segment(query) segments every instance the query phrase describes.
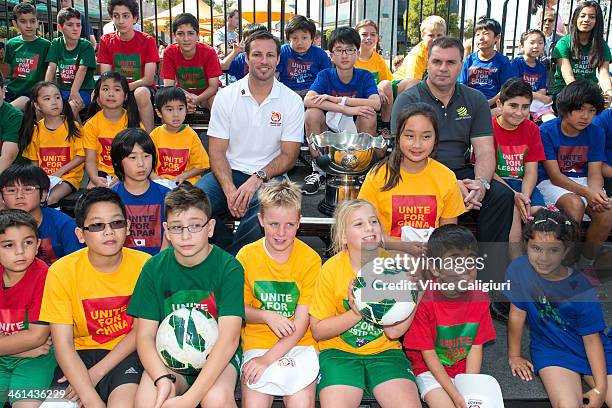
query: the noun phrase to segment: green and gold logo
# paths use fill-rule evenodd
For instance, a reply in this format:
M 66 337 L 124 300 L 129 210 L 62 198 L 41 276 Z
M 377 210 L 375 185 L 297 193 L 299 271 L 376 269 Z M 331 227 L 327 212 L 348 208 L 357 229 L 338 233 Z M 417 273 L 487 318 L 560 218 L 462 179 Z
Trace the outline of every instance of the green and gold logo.
M 459 107 L 456 111 L 459 116 L 463 117 L 468 115 L 468 111 L 466 107 L 462 106 L 463 107 Z

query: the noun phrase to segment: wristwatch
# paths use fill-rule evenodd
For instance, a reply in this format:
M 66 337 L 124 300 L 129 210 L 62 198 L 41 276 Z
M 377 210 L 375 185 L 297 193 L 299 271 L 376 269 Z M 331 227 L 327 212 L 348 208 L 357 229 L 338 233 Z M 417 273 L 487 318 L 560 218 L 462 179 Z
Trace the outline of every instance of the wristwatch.
M 482 183 L 486 191 L 490 189 L 490 182 L 484 178 L 479 178 L 478 180 Z
M 171 373 L 170 373 L 159 376 L 154 382 L 154 385 L 155 387 L 158 382 L 159 381 L 164 378 L 168 378 L 172 383 L 175 383 L 177 378 L 175 377 L 177 376 Z
M 266 173 L 265 170 L 261 169 L 254 173 L 254 175 L 260 179 L 264 182 L 268 181 L 268 178 Z

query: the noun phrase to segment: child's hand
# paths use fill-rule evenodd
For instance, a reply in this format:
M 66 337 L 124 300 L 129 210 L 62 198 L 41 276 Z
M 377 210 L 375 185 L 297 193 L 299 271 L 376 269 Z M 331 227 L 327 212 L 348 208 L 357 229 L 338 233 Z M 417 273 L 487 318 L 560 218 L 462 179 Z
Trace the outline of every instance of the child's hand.
M 326 101 L 328 101 L 334 103 L 338 103 L 338 98 L 330 95 L 325 94 L 321 94 L 314 97 L 313 96 L 312 102 L 316 104 L 320 104 Z
M 163 379 L 158 381 L 156 387 L 157 393 L 154 408 L 160 408 L 167 399 L 172 395 L 172 396 L 176 395 L 175 385 L 172 381 Z
M 458 391 L 457 393 L 451 396 L 451 398 L 455 408 L 468 408 L 465 399 Z
M 14 355 L 11 357 L 24 358 L 35 358 L 43 355 L 47 355 L 49 353 L 52 343 L 50 335 L 46 342 L 40 346 L 33 349 L 20 353 Z
M 293 321 L 279 314 L 272 311 L 266 311 L 269 312 L 264 315 L 264 321 L 279 339 L 290 335 L 295 331 L 295 325 Z
M 381 101 L 381 105 L 384 105 L 390 103 L 390 102 L 387 96 L 383 91 L 379 89 L 379 96 Z
M 509 365 L 511 369 L 513 376 L 518 376 L 524 381 L 531 381 L 533 378 L 533 365 L 526 359 L 520 356 L 509 357 Z
M 583 405 L 583 408 L 598 408 L 602 407 L 605 401 L 605 394 L 595 388 L 592 388 L 587 392 L 583 394 L 582 398 L 588 400 L 588 403 Z
M 265 355 L 256 357 L 248 361 L 242 368 L 242 373 L 241 377 L 244 384 L 255 384 L 261 377 L 261 376 L 270 365 L 271 363 L 267 361 Z
M 79 92 L 78 91 L 76 92 L 71 91 L 68 99 L 70 103 L 71 100 L 72 101 L 77 104 L 77 108 L 78 106 L 80 109 L 84 108 L 85 105 Z
M 369 106 L 344 106 L 344 114 L 348 116 L 360 116 L 365 118 L 369 118 L 376 117 L 376 110 Z
M 185 181 L 186 178 L 185 178 L 183 174 L 180 175 L 175 177 L 172 181 L 176 183 L 178 185 Z
M 603 206 L 608 209 L 610 205 L 608 195 L 602 190 L 598 190 L 590 188 L 587 188 L 587 193 L 584 195 L 587 200 L 588 204 L 591 208 L 595 209 L 601 206 Z
M 514 196 L 515 205 L 519 211 L 522 220 L 525 224 L 527 222 L 530 215 L 530 211 L 531 203 L 530 199 L 522 193 L 517 192 Z
M 355 298 L 353 293 L 353 289 L 355 282 L 354 278 L 349 284 L 348 290 L 348 294 L 347 296 L 349 305 L 352 311 L 357 315 L 361 317 L 361 313 L 357 307 L 355 303 Z

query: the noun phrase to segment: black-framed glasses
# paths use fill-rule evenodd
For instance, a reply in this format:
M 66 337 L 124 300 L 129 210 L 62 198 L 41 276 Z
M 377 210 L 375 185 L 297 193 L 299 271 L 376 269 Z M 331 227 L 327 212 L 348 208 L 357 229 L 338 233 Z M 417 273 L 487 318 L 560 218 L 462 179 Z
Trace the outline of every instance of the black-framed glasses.
M 82 228 L 83 230 L 91 232 L 99 232 L 104 231 L 107 225 L 109 225 L 111 229 L 119 229 L 127 227 L 127 221 L 124 219 L 120 220 L 116 220 L 108 223 L 93 223 L 89 225 Z
M 10 195 L 16 195 L 20 190 L 23 194 L 28 195 L 32 194 L 36 191 L 40 189 L 40 187 L 32 186 L 8 186 L 10 187 L 6 187 L 2 188 L 2 192 L 5 194 Z
M 209 223 L 210 219 L 208 219 L 205 223 L 201 224 L 192 224 L 185 226 L 181 226 L 177 225 L 167 226 L 167 229 L 170 233 L 175 235 L 182 234 L 183 230 L 187 229 L 190 233 L 198 233 L 202 231 L 205 226 Z
M 341 56 L 343 53 L 347 55 L 354 55 L 357 51 L 357 49 L 355 48 L 351 48 L 347 49 L 335 49 L 331 51 L 332 54 L 336 56 Z

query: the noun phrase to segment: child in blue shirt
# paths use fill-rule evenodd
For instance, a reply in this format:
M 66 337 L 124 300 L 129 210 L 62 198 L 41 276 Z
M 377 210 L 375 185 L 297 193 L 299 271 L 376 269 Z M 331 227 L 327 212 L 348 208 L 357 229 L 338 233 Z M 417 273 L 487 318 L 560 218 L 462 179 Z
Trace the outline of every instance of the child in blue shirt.
M 50 265 L 60 258 L 82 248 L 75 234 L 76 223 L 72 218 L 56 209 L 43 206 L 47 198 L 50 185 L 49 178 L 43 169 L 29 164 L 15 163 L 0 174 L 0 189 L 4 201 L 8 209 L 21 209 L 31 214 L 38 223 L 40 244 L 37 257 Z
M 606 109 L 593 120 L 593 123 L 603 129 L 605 136 L 605 147 L 606 161 L 602 167 L 602 172 L 604 179 L 604 187 L 608 195 L 612 197 L 612 109 Z
M 360 34 L 352 27 L 340 27 L 334 31 L 330 37 L 329 48 L 335 68 L 328 68 L 318 73 L 316 79 L 304 99 L 306 135 L 319 134 L 329 129 L 336 132 L 346 130 L 350 133 L 363 132 L 376 136 L 377 124 L 377 112 L 381 107 L 381 101 L 373 74 L 366 70 L 354 67 L 357 60 L 361 41 Z M 302 188 L 303 194 L 315 194 L 323 184 L 324 172 L 317 168 L 313 163 L 313 173 L 305 178 L 305 182 Z
M 167 242 L 163 233 L 164 213 L 164 199 L 170 189 L 150 180 L 150 176 L 157 162 L 157 158 L 155 146 L 151 138 L 142 128 L 128 128 L 118 133 L 111 144 L 111 158 L 115 174 L 119 178 L 120 182 L 111 188 L 117 193 L 126 207 L 127 217 L 130 222 L 130 232 L 124 245 L 129 248 L 139 250 L 154 255 L 167 247 Z
M 571 218 L 578 222 L 582 221 L 585 212 L 590 216 L 591 222 L 586 233 L 586 241 L 577 268 L 588 274 L 593 272 L 592 266 L 602 242 L 606 240 L 612 228 L 612 204 L 603 188 L 602 165 L 606 160 L 604 151 L 605 137 L 602 129 L 591 123 L 596 114 L 603 110 L 604 100 L 599 87 L 588 79 L 578 79 L 565 87 L 557 97 L 556 104 L 559 117 L 543 124 L 540 128 L 545 155 L 545 161 L 540 163 L 538 188 L 542 194 L 546 204 L 553 204 L 567 212 Z
M 258 23 L 252 23 L 245 26 L 242 36 L 242 42 L 234 44 L 232 51 L 221 61 L 221 67 L 224 73 L 228 75 L 230 78 L 229 82 L 234 82 L 241 79 L 249 73 L 249 69 L 246 60 L 246 54 L 243 50 L 244 43 L 249 36 L 258 31 L 267 31 L 266 26 Z
M 296 15 L 289 21 L 285 30 L 286 37 L 290 43 L 281 46 L 279 66 L 277 66 L 278 78 L 281 82 L 304 98 L 319 72 L 332 66 L 329 58 L 323 49 L 313 45 L 316 29 L 314 22 L 310 19 L 300 15 Z
M 465 60 L 458 82 L 478 90 L 484 94 L 488 101 L 489 106 L 493 106 L 497 101 L 501 87 L 509 78 L 517 76 L 507 57 L 495 50 L 495 45 L 500 38 L 501 30 L 501 25 L 496 20 L 488 18 L 483 18 L 478 21 L 474 29 L 475 45 L 479 50 L 469 55 Z

